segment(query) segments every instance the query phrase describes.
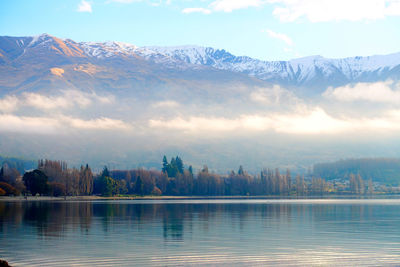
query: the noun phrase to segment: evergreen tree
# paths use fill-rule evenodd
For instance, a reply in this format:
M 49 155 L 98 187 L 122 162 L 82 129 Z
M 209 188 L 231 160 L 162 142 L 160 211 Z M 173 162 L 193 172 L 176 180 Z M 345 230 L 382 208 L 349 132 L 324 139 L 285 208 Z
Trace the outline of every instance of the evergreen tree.
M 238 175 L 244 175 L 244 170 L 242 165 L 241 164 L 238 171 Z
M 162 166 L 163 164 L 162 171 L 164 173 L 168 173 L 169 164 L 168 163 L 167 158 L 164 154 L 163 161 Z
M 193 177 L 193 169 L 191 164 L 188 169 L 188 170 L 192 177 Z
M 100 179 L 100 193 L 104 196 L 112 196 L 113 192 L 114 192 L 115 182 L 111 177 L 107 176 L 102 176 Z
M 177 156 L 176 157 L 175 161 L 177 170 L 179 173 L 183 174 L 184 168 L 183 166 L 183 162 L 181 158 Z
M 104 166 L 103 170 L 101 174 L 102 177 L 111 177 L 110 173 L 107 167 L 108 166 Z
M 143 182 L 140 176 L 138 176 L 136 181 L 135 188 L 135 193 L 139 195 L 143 195 L 143 189 L 144 187 Z
M 171 158 L 171 163 L 170 161 L 168 176 L 171 177 L 176 177 L 176 175 L 178 172 L 177 164 L 176 162 L 176 158 Z

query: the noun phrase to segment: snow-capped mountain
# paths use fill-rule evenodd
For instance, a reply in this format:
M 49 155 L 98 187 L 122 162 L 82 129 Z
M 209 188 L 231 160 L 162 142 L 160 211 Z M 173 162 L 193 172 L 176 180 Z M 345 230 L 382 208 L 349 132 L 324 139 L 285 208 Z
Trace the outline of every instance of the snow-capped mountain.
M 45 34 L 33 37 L 0 37 L 0 66 L 4 75 L 8 75 L 0 86 L 9 88 L 20 89 L 33 81 L 38 82 L 46 71 L 53 67 L 63 68 L 66 77 L 68 69 L 64 67 L 69 65 L 73 71 L 82 70 L 82 64 L 91 64 L 91 76 L 98 84 L 105 81 L 100 81 L 98 75 L 108 72 L 110 80 L 109 88 L 115 87 L 115 81 L 119 79 L 118 86 L 122 84 L 121 80 L 133 79 L 135 82 L 150 83 L 155 79 L 162 83 L 180 73 L 175 80 L 198 79 L 208 79 L 232 81 L 236 79 L 234 74 L 242 74 L 239 79 L 246 80 L 245 76 L 252 78 L 244 83 L 253 83 L 255 78 L 262 82 L 273 83 L 293 87 L 308 88 L 315 91 L 324 90 L 329 86 L 337 86 L 357 82 L 369 82 L 389 79 L 400 80 L 400 53 L 380 56 L 358 57 L 339 59 L 330 59 L 319 56 L 313 56 L 286 61 L 264 61 L 244 56 L 236 56 L 222 49 L 216 49 L 209 47 L 190 46 L 170 47 L 140 47 L 130 44 L 118 42 L 78 42 L 68 39 L 62 39 Z M 9 80 L 10 73 L 21 78 L 13 83 Z M 33 78 L 27 74 L 32 68 L 38 71 Z M 214 75 L 203 76 L 204 72 L 210 72 Z M 74 83 L 74 76 L 70 76 L 69 82 Z M 41 65 L 44 70 L 37 70 Z M 22 66 L 28 69 L 24 72 Z M 132 78 L 134 72 L 136 76 Z
M 291 131 L 283 128 L 296 128 L 297 123 L 302 124 L 304 116 L 305 127 L 313 128 L 314 121 L 327 119 L 329 124 L 347 127 L 353 121 L 350 115 L 347 121 L 346 114 L 352 114 L 353 105 L 358 107 L 358 102 L 341 102 L 319 97 L 330 86 L 341 86 L 349 83 L 394 80 L 396 85 L 400 79 L 400 54 L 339 59 L 330 59 L 314 56 L 286 61 L 264 61 L 244 56 L 236 56 L 224 50 L 197 46 L 167 47 L 141 47 L 119 42 L 78 42 L 45 34 L 33 37 L 0 37 L 0 112 L 6 133 L 0 133 L 0 147 L 9 153 L 35 154 L 48 150 L 53 158 L 79 158 L 80 153 L 103 163 L 111 158 L 119 159 L 129 165 L 133 157 L 145 161 L 162 148 L 174 154 L 178 146 L 186 147 L 181 134 L 188 137 L 190 147 L 181 150 L 188 155 L 203 155 L 202 162 L 219 160 L 225 164 L 242 164 L 241 159 L 226 160 L 233 155 L 247 159 L 246 164 L 255 164 L 254 157 L 260 158 L 263 164 L 290 157 L 289 161 L 296 166 L 301 158 L 309 166 L 312 155 L 317 160 L 331 156 L 335 151 L 342 155 L 354 155 L 354 145 L 341 145 L 333 142 L 333 135 L 324 136 L 321 146 L 309 143 L 310 138 L 301 139 L 303 134 L 285 139 Z M 380 115 L 369 120 L 365 115 L 370 107 L 387 105 L 366 102 L 360 105 L 363 113 L 354 122 L 366 120 L 361 124 L 382 125 L 380 132 L 389 129 Z M 368 144 L 359 149 L 360 154 L 375 150 L 376 146 Z M 391 123 L 396 119 L 391 103 L 387 122 Z M 245 124 L 251 129 L 247 138 L 240 124 Z M 63 131 L 63 123 L 74 126 L 72 131 Z M 352 111 L 334 116 L 335 112 L 344 108 Z M 214 127 L 219 136 L 210 144 L 207 138 L 214 138 Z M 97 130 L 103 124 L 113 129 L 109 131 Z M 27 133 L 24 143 L 18 137 L 20 132 Z M 47 132 L 61 132 L 53 140 Z M 267 134 L 258 135 L 258 129 L 265 129 Z M 388 147 L 393 147 L 392 139 L 387 138 Z M 299 147 L 294 140 L 306 140 Z M 125 123 L 130 127 L 125 137 Z M 14 132 L 15 125 L 22 125 Z M 275 133 L 273 127 L 281 128 Z M 147 144 L 150 149 L 143 151 Z M 8 123 L 16 120 L 18 124 Z
M 111 42 L 98 43 L 92 42 L 80 42 L 79 44 L 83 49 L 84 52 L 87 56 L 92 57 L 99 59 L 104 59 L 121 56 L 124 57 L 141 57 L 147 60 L 150 60 L 158 63 L 162 63 L 166 64 L 171 63 L 175 63 L 179 66 L 178 62 L 167 56 L 158 52 L 150 50 L 146 48 L 142 48 L 128 43 L 118 42 L 113 41 Z
M 78 42 L 68 39 L 62 39 L 45 34 L 33 37 L 0 37 L 0 95 L 13 94 L 29 91 L 38 91 L 49 93 L 59 90 L 71 89 L 89 91 L 107 91 L 124 96 L 131 96 L 143 99 L 162 99 L 169 95 L 175 94 L 189 99 L 196 95 L 202 98 L 216 99 L 225 95 L 235 95 L 235 89 L 267 86 L 266 82 L 244 74 L 221 70 L 213 67 L 187 63 L 151 49 L 138 47 L 133 45 L 117 42 L 94 43 L 90 42 Z
M 264 61 L 244 56 L 236 56 L 223 49 L 215 49 L 210 47 L 192 46 L 164 47 L 139 47 L 128 44 L 116 42 L 108 42 L 104 43 L 79 43 L 84 47 L 87 54 L 98 58 L 107 57 L 118 54 L 131 55 L 137 55 L 147 59 L 160 63 L 168 64 L 169 66 L 182 67 L 182 63 L 193 65 L 209 66 L 217 69 L 243 73 L 267 81 L 275 82 L 298 86 L 304 85 L 311 86 L 309 85 L 321 86 L 321 81 L 326 80 L 322 85 L 336 85 L 344 83 L 383 78 L 388 78 L 390 72 L 400 65 L 400 53 L 362 57 L 354 57 L 339 59 L 331 59 L 320 56 L 313 56 L 285 61 Z M 399 78 L 397 74 L 392 78 Z
M 186 46 L 180 47 L 148 47 L 149 49 L 169 56 L 174 59 L 183 61 L 192 64 L 211 66 L 215 68 L 237 72 L 245 73 L 263 80 L 270 81 L 288 83 L 294 85 L 306 85 L 316 80 L 325 79 L 343 79 L 344 82 L 353 82 L 363 78 L 368 78 L 368 75 L 379 76 L 384 76 L 389 72 L 400 65 L 400 53 L 380 56 L 359 57 L 355 57 L 340 59 L 330 59 L 319 56 L 313 56 L 286 61 L 263 61 L 244 56 L 235 56 L 224 50 L 215 49 L 208 47 Z

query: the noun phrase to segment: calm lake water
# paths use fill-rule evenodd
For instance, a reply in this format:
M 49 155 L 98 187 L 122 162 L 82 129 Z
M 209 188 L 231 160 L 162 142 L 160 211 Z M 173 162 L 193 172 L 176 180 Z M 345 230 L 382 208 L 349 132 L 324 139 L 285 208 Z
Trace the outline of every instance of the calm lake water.
M 279 264 L 287 266 L 333 265 L 337 266 L 382 265 L 400 265 L 400 200 L 175 200 L 67 202 L 46 202 L 42 201 L 22 202 L 0 202 L 0 258 L 5 259 L 15 266 L 128 266 L 225 265 L 262 266 Z

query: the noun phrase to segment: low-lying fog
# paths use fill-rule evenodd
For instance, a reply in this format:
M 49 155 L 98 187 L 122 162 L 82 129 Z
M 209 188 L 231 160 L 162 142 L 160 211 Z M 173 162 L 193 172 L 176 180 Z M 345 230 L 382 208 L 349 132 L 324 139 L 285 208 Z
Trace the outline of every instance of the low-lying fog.
M 75 165 L 88 162 L 96 170 L 107 164 L 113 168 L 151 167 L 159 168 L 163 154 L 169 156 L 180 155 L 186 163 L 198 168 L 205 164 L 215 171 L 223 173 L 242 165 L 251 172 L 257 172 L 263 167 L 289 167 L 296 171 L 306 171 L 313 163 L 353 157 L 398 157 L 400 153 L 400 83 L 389 80 L 384 82 L 351 84 L 336 88 L 327 88 L 321 95 L 309 97 L 300 96 L 300 90 L 273 85 L 266 88 L 234 88 L 232 95 L 222 95 L 217 92 L 229 92 L 229 87 L 222 90 L 216 86 L 215 92 L 183 94 L 178 90 L 166 91 L 164 96 L 140 98 L 133 96 L 120 96 L 107 92 L 86 92 L 66 89 L 56 90 L 50 95 L 38 92 L 4 95 L 0 99 L 0 154 L 20 157 L 61 159 Z

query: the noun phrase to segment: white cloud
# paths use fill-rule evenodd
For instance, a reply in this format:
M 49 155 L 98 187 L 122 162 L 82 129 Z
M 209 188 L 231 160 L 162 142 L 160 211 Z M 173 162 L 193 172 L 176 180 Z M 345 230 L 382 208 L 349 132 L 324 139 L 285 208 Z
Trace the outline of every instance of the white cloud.
M 388 3 L 386 9 L 386 15 L 389 16 L 399 16 L 400 14 L 400 1 L 398 0 L 391 0 L 393 1 L 388 1 Z
M 17 110 L 21 107 L 32 107 L 39 110 L 43 110 L 66 109 L 71 108 L 77 106 L 81 108 L 85 108 L 94 103 L 107 104 L 114 102 L 114 96 L 100 96 L 94 93 L 85 93 L 80 91 L 74 90 L 66 90 L 61 92 L 61 94 L 57 96 L 48 96 L 36 93 L 30 93 L 26 92 L 19 96 L 11 95 L 6 96 L 0 100 L 0 111 L 7 112 L 11 112 Z
M 63 97 L 50 97 L 35 93 L 23 93 L 24 102 L 23 103 L 27 106 L 29 106 L 34 107 L 38 109 L 45 110 L 60 108 L 67 108 L 72 106 L 73 104 L 73 100 L 69 101 L 67 98 Z
M 17 97 L 15 96 L 7 95 L 9 96 L 6 96 L 2 99 L 0 99 L 0 111 L 5 112 L 12 112 L 18 109 L 19 101 Z
M 61 119 L 66 122 L 70 127 L 78 129 L 97 130 L 125 130 L 131 128 L 131 126 L 121 120 L 119 120 L 103 117 L 97 119 L 85 120 L 77 118 L 65 117 Z
M 132 128 L 130 124 L 122 121 L 104 117 L 86 120 L 79 118 L 70 117 L 66 116 L 44 117 L 20 116 L 9 114 L 0 114 L 0 132 L 14 132 L 30 134 L 30 133 L 43 134 L 47 134 L 64 133 L 69 130 L 127 130 Z
M 363 83 L 358 83 L 354 85 L 348 85 L 336 88 L 329 88 L 323 95 L 328 98 L 337 99 L 335 100 L 346 102 L 363 101 L 379 103 L 400 104 L 400 84 L 394 84 L 393 81 L 385 81 L 387 82 Z
M 186 8 L 182 10 L 182 13 L 186 14 L 195 13 L 210 14 L 211 12 L 211 10 L 204 8 Z
M 300 135 L 337 134 L 352 132 L 355 133 L 362 131 L 372 132 L 373 131 L 400 131 L 400 110 L 395 110 L 389 111 L 377 116 L 368 118 L 358 117 L 335 117 L 328 114 L 323 108 L 317 107 L 312 109 L 307 109 L 294 113 L 280 114 L 282 113 L 244 115 L 234 118 L 192 116 L 187 118 L 178 117 L 170 120 L 154 119 L 149 121 L 150 128 L 155 128 L 175 130 L 189 134 L 198 134 L 202 135 L 209 134 L 219 134 L 223 133 L 228 134 L 244 134 L 254 132 L 274 131 L 272 132 Z
M 304 134 L 336 133 L 342 131 L 350 126 L 348 122 L 338 120 L 333 118 L 328 115 L 321 108 L 317 108 L 311 111 L 308 111 L 301 115 L 293 114 L 285 115 L 281 114 L 259 115 L 243 115 L 233 119 L 217 117 L 212 118 L 206 117 L 192 117 L 185 119 L 179 117 L 171 120 L 149 120 L 150 127 L 171 129 L 183 131 L 187 133 L 205 133 L 228 132 L 234 133 L 236 132 L 243 133 L 248 132 L 273 131 L 281 133 Z
M 278 33 L 273 31 L 269 29 L 265 30 L 262 31 L 265 32 L 272 38 L 274 38 L 282 41 L 286 43 L 287 45 L 292 46 L 293 44 L 293 43 L 292 39 L 288 36 L 282 33 Z
M 282 21 L 291 22 L 304 18 L 312 22 L 340 21 L 343 20 L 351 21 L 372 20 L 382 19 L 388 16 L 400 16 L 400 0 L 213 0 L 208 6 L 202 7 L 193 7 L 182 9 L 183 14 L 196 13 L 209 14 L 213 12 L 227 12 L 254 7 L 261 7 L 267 5 L 271 5 L 273 9 L 273 14 Z M 108 0 L 111 2 L 126 3 L 143 2 L 147 2 L 157 7 L 163 3 L 170 4 L 170 0 L 165 1 L 161 0 L 154 1 L 146 0 Z M 89 4 L 83 0 L 82 3 Z
M 199 8 L 201 7 L 187 8 L 183 9 L 182 12 L 187 14 L 192 13 L 198 13 L 209 14 L 213 12 L 227 12 L 227 13 L 231 12 L 235 10 L 244 9 L 251 7 L 259 7 L 267 3 L 267 1 L 265 0 L 213 0 L 208 6 L 208 8 Z
M 88 2 L 84 0 L 82 0 L 78 5 L 78 7 L 77 11 L 80 12 L 87 12 L 91 13 L 92 11 L 92 7 L 91 3 Z
M 284 52 L 289 53 L 293 52 L 293 50 L 294 49 L 290 48 L 285 47 L 284 49 L 283 47 Z
M 276 104 L 296 104 L 300 103 L 300 99 L 299 99 L 291 92 L 285 89 L 284 89 L 278 85 L 274 85 L 273 87 L 269 88 L 259 88 L 250 94 L 250 99 L 254 102 L 256 102 L 267 105 Z
M 127 4 L 138 2 L 148 2 L 153 6 L 160 6 L 163 2 L 167 5 L 171 4 L 171 0 L 160 0 L 156 1 L 140 0 L 110 0 L 110 2 L 114 2 L 118 3 Z
M 261 6 L 267 2 L 263 0 L 216 0 L 209 5 L 214 11 L 232 12 L 233 10 L 244 9 L 250 7 L 257 7 Z
M 63 115 L 59 112 L 53 112 L 62 110 L 67 111 L 78 108 L 85 108 L 96 103 L 105 104 L 109 104 L 114 102 L 114 96 L 99 96 L 94 93 L 86 93 L 74 90 L 69 90 L 65 91 L 61 91 L 61 94 L 57 96 L 47 96 L 36 93 L 24 93 L 18 96 L 10 95 L 3 97 L 0 101 L 0 111 L 5 114 L 0 114 L 0 132 L 11 132 L 28 133 L 47 134 L 62 133 L 69 130 L 126 130 L 131 128 L 131 125 L 121 120 L 104 117 L 89 119 L 85 119 L 67 116 Z M 29 114 L 30 110 L 25 110 L 21 108 L 32 107 L 38 110 L 44 111 L 44 116 L 33 116 Z M 19 111 L 19 115 L 9 113 Z
M 111 2 L 124 3 L 124 4 L 136 2 L 141 2 L 144 0 L 111 0 Z
M 277 115 L 273 116 L 273 122 L 274 120 L 273 129 L 277 132 L 295 134 L 336 134 L 342 132 L 347 131 L 352 129 L 352 124 L 349 120 L 343 119 L 338 119 L 331 116 L 326 113 L 323 109 L 319 108 L 315 108 L 309 112 L 302 114 Z
M 0 132 L 16 132 L 23 133 L 52 134 L 57 131 L 57 128 L 61 126 L 59 121 L 53 118 L 33 117 L 19 116 L 7 114 L 1 115 L 0 113 Z
M 352 21 L 371 20 L 383 19 L 387 16 L 400 16 L 400 0 L 317 0 L 270 0 L 268 1 L 276 6 L 273 13 L 276 16 L 282 21 L 289 22 L 295 21 L 303 17 L 312 22 L 343 21 L 342 20 Z
M 185 119 L 180 117 L 169 120 L 155 120 L 153 119 L 149 121 L 149 126 L 153 128 L 162 128 L 178 130 L 182 130 L 188 132 L 201 132 L 208 131 L 219 132 L 232 131 L 238 128 L 240 121 L 238 120 L 234 120 L 223 118 L 194 117 L 190 117 L 189 119 Z
M 170 100 L 165 100 L 167 101 L 163 101 L 157 102 L 152 104 L 153 107 L 158 108 L 175 108 L 181 105 L 178 102 Z

